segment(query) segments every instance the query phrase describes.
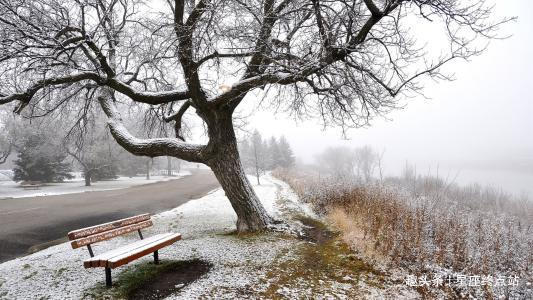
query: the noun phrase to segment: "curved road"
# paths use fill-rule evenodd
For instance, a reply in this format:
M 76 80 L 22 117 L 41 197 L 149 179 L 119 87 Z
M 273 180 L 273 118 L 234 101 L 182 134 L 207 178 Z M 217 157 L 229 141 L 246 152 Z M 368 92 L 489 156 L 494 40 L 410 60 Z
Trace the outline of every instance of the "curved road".
M 55 244 L 66 241 L 66 235 L 69 231 L 143 213 L 156 213 L 174 208 L 192 199 L 198 198 L 220 186 L 210 170 L 191 170 L 192 174 L 180 179 L 138 186 L 125 189 L 50 196 L 19 198 L 0 200 L 0 263 Z

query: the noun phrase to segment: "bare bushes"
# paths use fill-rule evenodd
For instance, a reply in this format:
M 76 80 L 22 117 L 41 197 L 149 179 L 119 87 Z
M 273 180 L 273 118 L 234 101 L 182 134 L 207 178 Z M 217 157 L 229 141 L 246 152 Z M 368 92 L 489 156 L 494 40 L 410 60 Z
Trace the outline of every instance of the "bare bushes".
M 416 273 L 428 272 L 443 268 L 453 272 L 476 275 L 515 275 L 530 282 L 533 280 L 533 205 L 525 199 L 516 199 L 501 192 L 476 186 L 462 188 L 433 177 L 403 178 L 390 178 L 382 184 L 360 184 L 321 178 L 311 172 L 280 171 L 274 174 L 289 184 L 303 201 L 311 203 L 318 212 L 329 217 L 343 233 L 345 240 L 357 251 L 368 257 L 372 257 L 396 266 L 405 267 Z

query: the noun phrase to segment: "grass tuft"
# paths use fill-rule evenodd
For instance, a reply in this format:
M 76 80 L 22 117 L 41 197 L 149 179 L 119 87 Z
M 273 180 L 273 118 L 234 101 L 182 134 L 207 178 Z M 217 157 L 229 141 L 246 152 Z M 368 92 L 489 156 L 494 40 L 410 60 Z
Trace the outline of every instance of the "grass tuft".
M 331 231 L 325 223 L 309 217 L 297 216 L 298 220 L 308 227 L 306 235 L 310 236 L 310 239 L 304 238 L 309 242 L 300 244 L 295 248 L 281 253 L 262 281 L 269 286 L 260 296 L 269 299 L 277 299 L 290 296 L 283 294 L 284 288 L 288 288 L 303 291 L 312 296 L 325 295 L 332 291 L 338 291 L 337 284 L 347 284 L 350 288 L 345 291 L 347 296 L 357 296 L 356 289 L 352 288 L 359 281 L 361 276 L 372 274 L 378 277 L 382 275 L 370 265 L 353 255 L 348 245 L 341 240 L 338 235 Z M 379 280 L 375 280 L 373 284 L 379 285 Z

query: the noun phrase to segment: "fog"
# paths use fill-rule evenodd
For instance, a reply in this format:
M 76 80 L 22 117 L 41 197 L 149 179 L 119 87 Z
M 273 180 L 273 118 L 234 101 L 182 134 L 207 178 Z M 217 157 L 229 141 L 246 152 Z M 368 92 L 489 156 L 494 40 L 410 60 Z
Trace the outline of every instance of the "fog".
M 327 147 L 336 146 L 356 147 L 369 145 L 379 152 L 385 151 L 383 161 L 386 174 L 395 175 L 399 174 L 407 162 L 415 166 L 419 174 L 433 174 L 464 185 L 475 182 L 502 188 L 515 194 L 527 193 L 533 199 L 533 102 L 529 91 L 533 81 L 533 43 L 531 36 L 533 25 L 533 2 L 526 0 L 513 0 L 496 3 L 496 16 L 517 16 L 517 21 L 504 25 L 502 34 L 511 34 L 509 38 L 502 40 L 493 40 L 481 56 L 473 58 L 470 62 L 453 61 L 443 69 L 454 74 L 455 80 L 435 82 L 424 80 L 424 95 L 405 100 L 403 109 L 392 112 L 384 118 L 375 118 L 368 127 L 349 130 L 345 137 L 340 128 L 322 128 L 317 120 L 301 121 L 297 122 L 286 114 L 264 110 L 258 110 L 245 120 L 247 129 L 258 129 L 265 137 L 284 135 L 290 142 L 298 159 L 304 163 L 313 163 L 315 156 Z M 418 28 L 415 22 L 414 27 L 421 35 L 420 40 L 429 40 L 432 47 L 440 41 L 428 27 Z M 205 142 L 202 126 L 197 126 L 199 134 L 192 138 L 192 142 Z M 165 3 L 154 2 L 155 7 L 166 7 Z M 258 104 L 250 101 L 252 106 Z
M 388 114 L 387 119 L 375 119 L 368 128 L 354 129 L 348 132 L 347 140 L 343 138 L 341 130 L 337 128 L 322 129 L 316 121 L 295 122 L 286 115 L 262 111 L 255 113 L 249 122 L 250 126 L 258 129 L 266 136 L 283 134 L 289 139 L 298 158 L 307 163 L 312 162 L 315 155 L 329 146 L 341 145 L 353 147 L 369 145 L 380 151 L 385 150 L 384 161 L 387 174 L 398 174 L 407 161 L 416 166 L 418 172 L 435 174 L 461 184 L 476 182 L 502 188 L 516 194 L 527 193 L 533 196 L 533 104 L 530 91 L 533 80 L 533 42 L 531 38 L 533 26 L 533 4 L 527 0 L 498 2 L 497 15 L 518 17 L 517 21 L 504 26 L 504 32 L 512 34 L 508 39 L 492 41 L 485 53 L 469 62 L 457 61 L 451 63 L 445 69 L 454 73 L 455 81 L 425 82 L 424 96 L 408 99 L 406 108 Z

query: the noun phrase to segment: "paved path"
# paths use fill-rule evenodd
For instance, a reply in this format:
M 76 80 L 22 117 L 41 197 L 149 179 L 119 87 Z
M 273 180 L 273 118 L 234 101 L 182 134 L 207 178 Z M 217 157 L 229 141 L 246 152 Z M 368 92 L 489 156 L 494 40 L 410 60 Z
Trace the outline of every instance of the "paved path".
M 65 241 L 66 234 L 72 230 L 110 221 L 142 213 L 156 213 L 174 208 L 192 199 L 199 198 L 220 185 L 210 170 L 192 170 L 192 175 L 184 177 L 180 179 L 138 186 L 125 189 L 50 196 L 20 198 L 0 200 L 0 263 L 42 248 Z

